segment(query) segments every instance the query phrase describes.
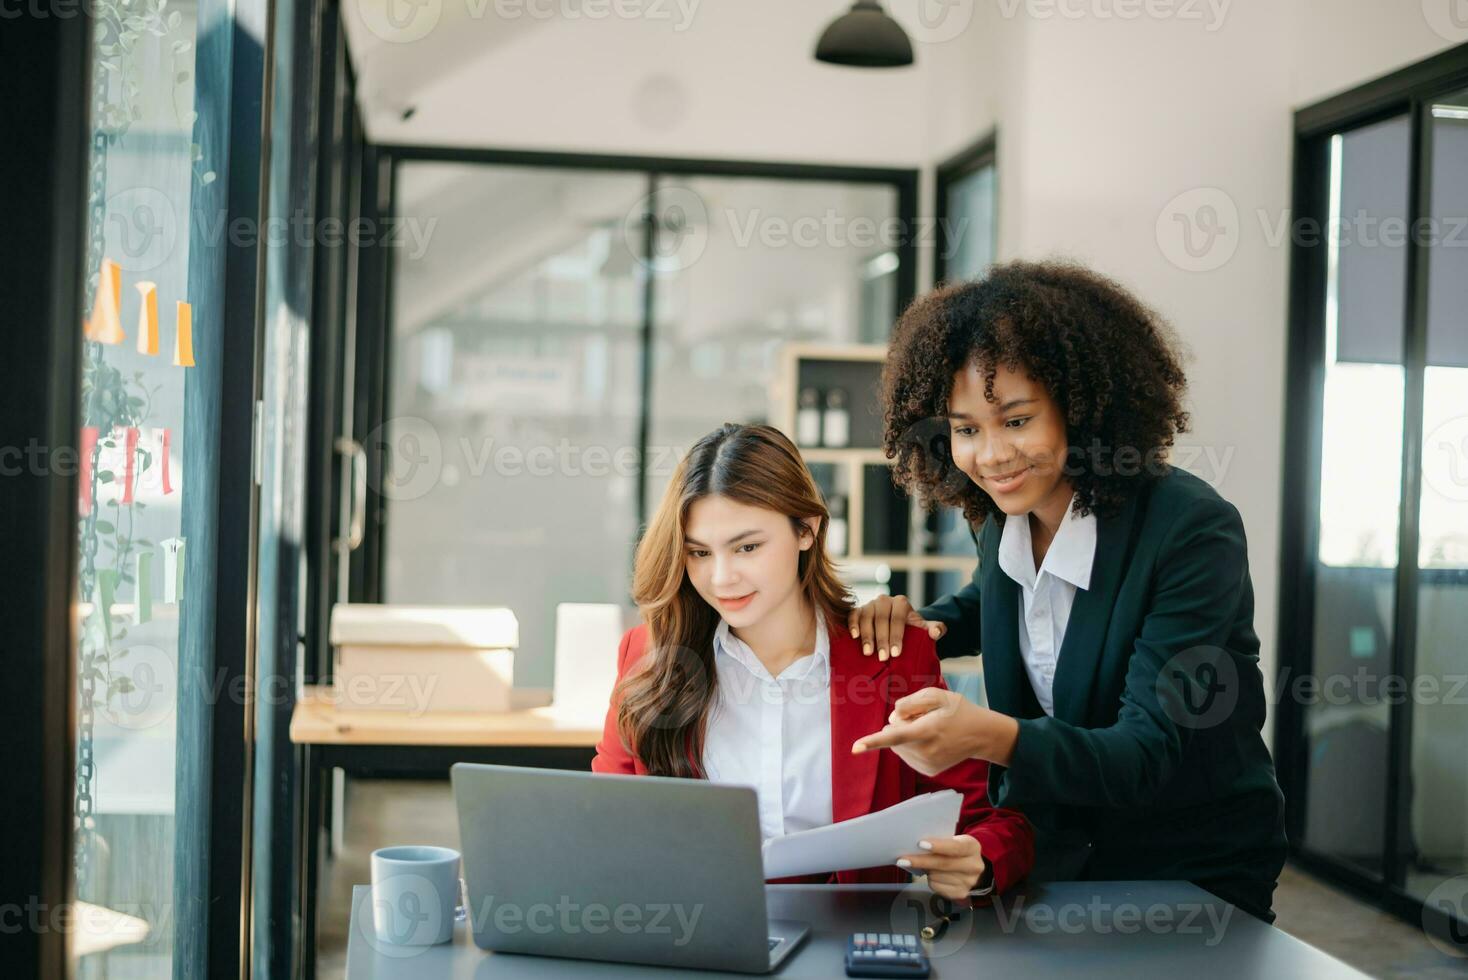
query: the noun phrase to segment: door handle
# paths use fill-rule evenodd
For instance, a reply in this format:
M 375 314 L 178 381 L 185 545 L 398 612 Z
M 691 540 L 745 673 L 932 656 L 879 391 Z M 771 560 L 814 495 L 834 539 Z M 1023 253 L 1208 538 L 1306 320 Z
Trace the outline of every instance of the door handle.
M 352 499 L 347 538 L 336 537 L 333 547 L 342 552 L 350 552 L 361 546 L 365 533 L 365 518 L 367 487 L 367 461 L 365 451 L 361 444 L 347 437 L 338 437 L 335 443 L 336 452 L 351 459 L 351 483 Z

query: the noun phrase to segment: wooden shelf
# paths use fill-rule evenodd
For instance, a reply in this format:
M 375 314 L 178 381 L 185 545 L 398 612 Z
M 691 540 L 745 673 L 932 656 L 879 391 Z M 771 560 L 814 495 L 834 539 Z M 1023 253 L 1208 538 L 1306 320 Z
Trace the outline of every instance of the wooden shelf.
M 912 554 L 867 554 L 841 556 L 838 561 L 848 561 L 854 563 L 883 564 L 899 570 L 932 571 L 962 571 L 971 572 L 977 564 L 977 555 L 969 557 L 962 556 Z
M 834 344 L 798 342 L 786 344 L 782 348 L 782 352 L 791 364 L 800 359 L 813 360 L 876 362 L 884 362 L 887 356 L 887 346 L 882 344 Z
M 803 458 L 809 463 L 876 465 L 890 465 L 893 461 L 886 457 L 883 450 L 878 448 L 801 447 L 800 451 Z

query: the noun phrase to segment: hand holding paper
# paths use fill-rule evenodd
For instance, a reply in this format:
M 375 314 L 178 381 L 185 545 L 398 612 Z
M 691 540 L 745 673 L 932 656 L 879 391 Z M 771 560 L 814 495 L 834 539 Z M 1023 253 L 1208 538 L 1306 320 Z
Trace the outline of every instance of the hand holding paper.
M 944 790 L 914 797 L 886 809 L 860 817 L 801 832 L 766 839 L 762 849 L 765 878 L 774 878 L 895 864 L 898 859 L 918 850 L 918 841 L 923 839 L 948 838 L 954 835 L 961 809 L 962 797 L 956 790 Z
M 957 834 L 952 836 L 926 838 L 919 843 L 923 852 L 906 855 L 896 863 L 916 875 L 925 875 L 929 887 L 934 893 L 956 900 L 968 897 L 979 884 L 987 867 L 979 840 L 967 834 Z

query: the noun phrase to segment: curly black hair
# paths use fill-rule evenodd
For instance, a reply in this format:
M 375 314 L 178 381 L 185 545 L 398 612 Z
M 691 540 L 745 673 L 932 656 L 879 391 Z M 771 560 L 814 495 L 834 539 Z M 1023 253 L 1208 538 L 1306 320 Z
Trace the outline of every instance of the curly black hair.
M 1113 515 L 1143 481 L 1167 471 L 1166 454 L 1177 433 L 1188 431 L 1188 415 L 1181 406 L 1186 384 L 1176 337 L 1165 321 L 1112 279 L 1070 262 L 1013 262 L 996 265 L 980 280 L 944 284 L 913 302 L 896 323 L 883 372 L 884 450 L 893 463 L 893 480 L 931 509 L 939 503 L 959 508 L 974 528 L 998 509 L 988 494 L 953 464 L 949 443 L 948 404 L 956 373 L 976 362 L 985 373 L 985 395 L 992 401 L 997 366 L 1023 371 L 1047 389 L 1066 421 L 1068 451 L 1064 471 L 1076 491 L 1075 513 Z

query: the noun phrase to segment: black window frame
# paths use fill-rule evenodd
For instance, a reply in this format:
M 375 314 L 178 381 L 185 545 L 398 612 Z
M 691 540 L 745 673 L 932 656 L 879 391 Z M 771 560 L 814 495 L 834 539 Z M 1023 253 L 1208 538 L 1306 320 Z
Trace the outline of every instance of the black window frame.
M 77 470 L 61 465 L 60 451 L 76 452 L 80 412 L 82 291 L 78 273 L 85 265 L 91 59 L 89 21 L 81 16 L 8 19 L 0 46 L 0 78 L 9 97 L 0 112 L 7 132 L 26 134 L 22 147 L 0 158 L 0 173 L 11 192 L 6 211 L 19 232 L 0 239 L 0 308 L 17 328 L 7 331 L 7 355 L 0 363 L 0 535 L 8 546 L 8 560 L 0 568 L 0 613 L 9 627 L 5 655 L 10 677 L 0 689 L 0 709 L 7 722 L 7 801 L 0 815 L 6 846 L 0 850 L 0 880 L 5 881 L 7 901 L 36 904 L 41 910 L 69 907 L 75 896 L 72 863 L 76 740 L 72 691 L 76 686 L 74 612 Z M 63 978 L 68 972 L 66 935 L 58 930 L 22 928 L 6 936 L 5 972 L 16 977 Z M 53 464 L 26 469 L 23 452 L 33 441 Z
M 953 215 L 949 206 L 949 192 L 953 184 L 986 167 L 993 166 L 995 173 L 994 215 L 994 256 L 998 262 L 998 237 L 1000 208 L 998 154 L 998 133 L 997 128 L 937 166 L 935 174 L 933 214 L 938 217 L 935 241 L 933 280 L 935 284 L 942 284 L 946 280 L 948 259 L 955 244 L 950 237 Z

